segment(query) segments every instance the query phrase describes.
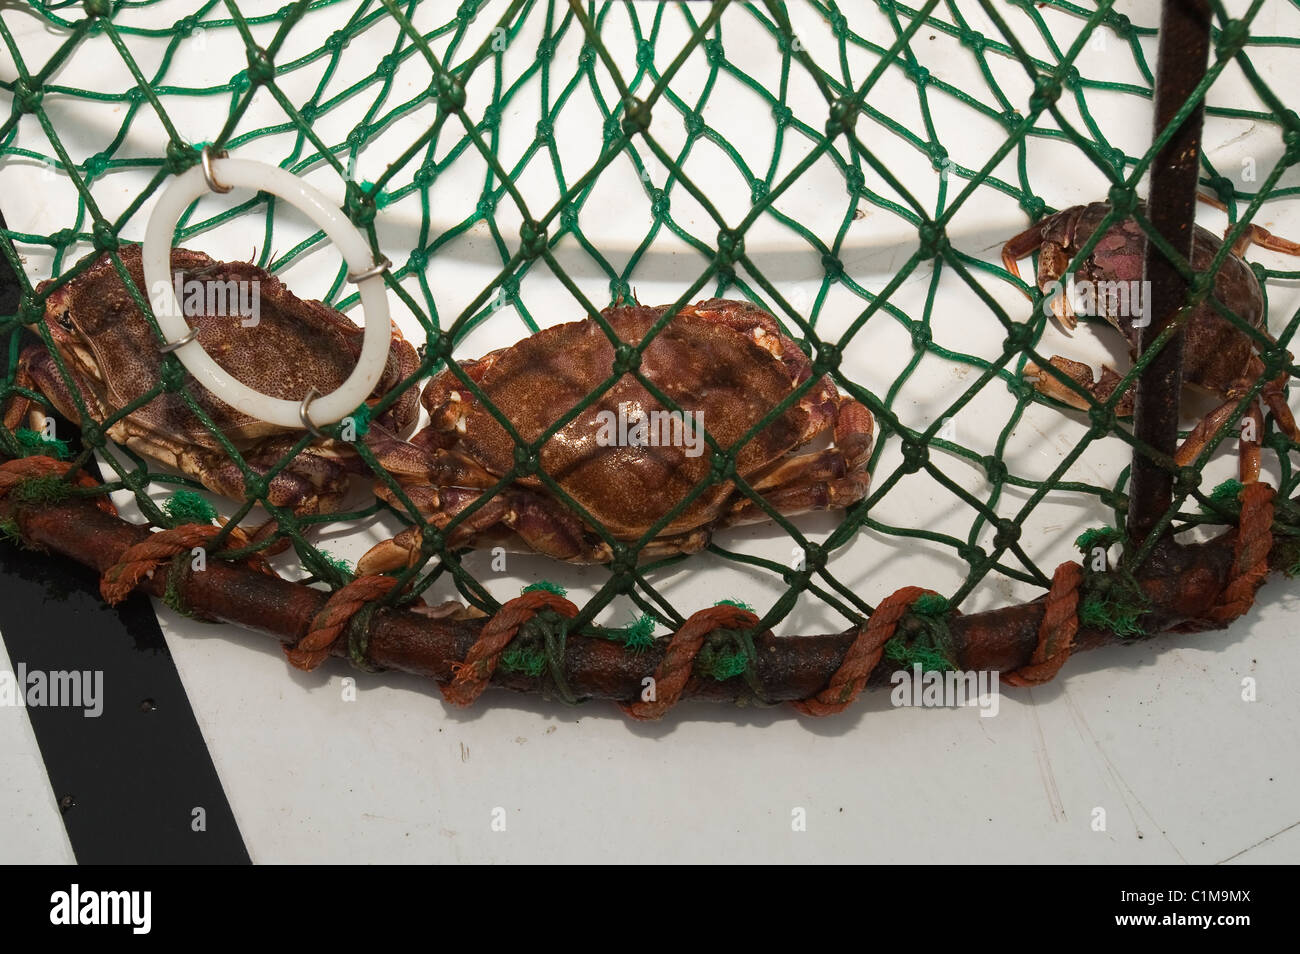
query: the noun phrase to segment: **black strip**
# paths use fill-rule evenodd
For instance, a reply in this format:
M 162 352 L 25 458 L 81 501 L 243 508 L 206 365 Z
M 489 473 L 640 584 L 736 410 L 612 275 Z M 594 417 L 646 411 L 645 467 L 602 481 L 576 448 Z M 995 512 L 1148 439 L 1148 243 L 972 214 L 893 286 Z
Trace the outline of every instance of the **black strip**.
M 102 714 L 89 719 L 82 708 L 28 705 L 27 712 L 74 852 L 79 863 L 249 863 L 250 859 L 148 597 L 136 594 L 114 609 L 100 599 L 96 574 L 78 564 L 26 550 L 6 541 L 0 543 L 0 627 L 14 673 L 24 664 L 28 673 L 102 672 Z M 19 286 L 7 259 L 0 254 L 0 314 L 14 314 Z M 206 830 L 194 831 L 195 809 L 202 808 Z

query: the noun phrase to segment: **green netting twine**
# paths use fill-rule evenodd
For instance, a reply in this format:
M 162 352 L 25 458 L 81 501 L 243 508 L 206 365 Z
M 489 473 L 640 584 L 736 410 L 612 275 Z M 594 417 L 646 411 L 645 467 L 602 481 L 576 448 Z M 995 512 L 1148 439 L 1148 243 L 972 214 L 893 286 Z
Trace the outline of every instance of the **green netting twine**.
M 633 652 L 640 653 L 651 647 L 654 643 L 654 630 L 656 625 L 654 618 L 647 614 L 642 614 L 632 623 L 625 627 L 608 631 L 610 637 L 621 642 L 625 648 Z
M 115 249 L 169 177 L 193 165 L 197 156 L 168 110 L 220 100 L 229 120 L 212 134 L 215 149 L 288 147 L 272 159 L 296 174 L 330 172 L 346 183 L 346 208 L 378 250 L 374 211 L 409 196 L 421 206 L 421 231 L 390 272 L 390 288 L 445 356 L 507 301 L 530 333 L 539 330 L 522 283 L 535 265 L 550 269 L 587 312 L 600 310 L 559 266 L 551 250 L 562 239 L 574 238 L 615 299 L 629 299 L 636 270 L 660 230 L 673 232 L 702 256 L 700 276 L 682 290 L 750 299 L 779 315 L 842 389 L 870 405 L 879 432 L 871 494 L 817 547 L 771 509 L 767 512 L 818 565 L 801 572 L 710 547 L 713 556 L 767 569 L 779 593 L 764 623 L 772 627 L 808 592 L 855 621 L 870 611 L 865 596 L 834 577 L 824 560 L 863 530 L 954 550 L 969 570 L 949 601 L 956 607 L 989 573 L 1047 589 L 1050 580 L 1019 542 L 1032 509 L 1054 490 L 1084 495 L 1119 511 L 1122 489 L 1067 479 L 1067 472 L 1114 423 L 1113 406 L 1093 405 L 1095 426 L 1046 477 L 1011 473 L 1003 456 L 1034 396 L 1019 374 L 1042 328 L 991 304 L 986 315 L 1007 333 L 1001 360 L 973 355 L 935 329 L 939 282 L 963 282 L 986 298 L 984 285 L 1008 279 L 997 265 L 961 252 L 945 231 L 976 193 L 1012 199 L 1034 220 L 1051 211 L 1035 187 L 1031 139 L 1070 149 L 1108 179 L 1111 203 L 1129 204 L 1151 159 L 1108 142 L 1093 109 L 1118 97 L 1152 98 L 1148 40 L 1156 31 L 1115 12 L 1110 0 L 1089 11 L 1068 0 L 980 5 L 985 32 L 972 28 L 961 3 L 876 1 L 844 13 L 838 4 L 812 0 L 839 55 L 817 63 L 798 42 L 782 3 L 673 6 L 689 36 L 672 71 L 663 73 L 656 46 L 671 30 L 665 5 L 652 16 L 611 4 L 501 4 L 498 43 L 466 43 L 470 26 L 488 10 L 476 0 L 448 6 L 436 25 L 414 26 L 412 4 L 362 5 L 349 16 L 341 0 L 300 0 L 250 17 L 235 0 L 168 24 L 125 22 L 140 4 L 84 4 L 35 3 L 31 10 L 68 38 L 45 63 L 35 62 L 1 17 L 0 34 L 18 78 L 0 84 L 14 106 L 0 122 L 0 159 L 43 164 L 75 188 L 75 211 L 50 234 L 10 228 L 4 238 L 51 251 L 56 289 L 81 248 Z M 1017 399 L 993 452 L 980 452 L 941 435 L 907 426 L 897 405 L 932 358 L 979 372 L 946 412 L 954 415 L 984 387 L 1003 386 Z M 1290 131 L 1295 116 L 1262 80 L 1251 54 L 1293 40 L 1253 31 L 1261 3 L 1232 20 L 1220 0 L 1210 0 L 1216 23 L 1215 76 L 1231 63 L 1259 96 L 1260 108 L 1207 105 L 1207 116 Z M 641 172 L 650 214 L 626 223 L 632 256 L 607 256 L 583 232 L 581 211 L 611 164 L 629 161 Z M 825 268 L 810 307 L 795 307 L 743 247 L 746 228 L 765 215 L 783 224 Z M 845 267 L 846 234 L 860 211 L 895 216 L 916 227 L 918 246 L 883 289 L 871 289 Z M 441 312 L 427 267 L 449 244 L 486 231 L 502 272 L 458 313 Z M 907 474 L 920 471 L 941 485 L 972 513 L 965 541 L 926 527 L 892 526 L 881 504 Z M 912 338 L 916 355 L 879 394 L 869 393 L 838 368 L 838 358 L 867 323 L 892 324 Z M 816 231 L 776 201 L 818 163 L 830 163 L 844 178 L 840 226 Z M 260 195 L 245 206 L 192 214 L 177 231 L 179 243 L 244 215 L 265 216 L 262 265 L 278 269 L 326 241 L 320 232 L 273 257 L 281 206 Z M 188 86 L 182 64 L 197 24 L 244 44 L 251 65 L 214 86 Z M 134 80 L 123 89 L 80 89 L 51 82 L 81 43 L 106 34 Z M 742 89 L 775 117 L 775 136 L 755 154 L 712 127 L 716 89 Z M 939 138 L 939 106 L 1001 125 L 1007 133 L 976 169 L 953 162 Z M 886 648 L 892 660 L 948 667 L 941 631 L 949 602 L 919 600 L 908 617 L 915 638 L 895 637 Z M 94 155 L 74 155 L 50 101 L 115 107 L 123 124 Z M 575 165 L 556 145 L 566 103 L 589 96 L 604 117 L 598 158 Z M 734 16 L 770 36 L 782 70 L 779 88 L 759 81 L 726 53 Z M 890 137 L 945 175 L 935 202 L 918 198 L 878 159 L 871 136 Z M 692 148 L 716 151 L 716 173 L 753 200 L 748 216 L 732 227 L 689 173 Z M 1101 577 L 1080 611 L 1097 623 L 1140 634 L 1141 596 Z M 920 63 L 921 38 L 940 34 L 973 59 L 988 88 L 958 88 Z M 457 224 L 435 223 L 433 194 L 456 180 L 460 157 L 485 164 L 474 211 Z M 589 625 L 618 593 L 632 593 L 644 610 L 658 598 L 636 567 L 641 542 L 628 546 L 610 585 L 586 603 L 575 626 Z M 344 86 L 335 82 L 348 43 L 377 27 L 392 28 L 392 51 Z M 1289 154 L 1246 194 L 1202 156 L 1205 182 L 1227 202 L 1297 194 L 1279 181 L 1294 157 Z M 540 85 L 545 110 L 531 145 L 516 154 L 501 148 L 502 121 Z M 314 576 L 339 585 L 352 569 L 305 539 L 306 521 L 283 521 L 280 530 Z M 405 142 L 382 141 L 386 166 L 374 180 L 357 181 L 347 167 L 362 149 L 405 128 L 404 119 L 430 105 L 436 114 Z M 306 56 L 274 60 L 282 42 L 314 15 L 345 10 L 338 29 Z M 151 178 L 116 219 L 104 216 L 95 190 L 111 172 L 142 170 Z M 207 516 L 179 496 L 159 512 L 138 475 L 110 453 L 105 460 L 154 520 Z M 424 555 L 438 564 L 417 581 L 427 587 L 448 572 L 466 597 L 488 608 L 493 601 L 445 546 Z M 531 16 L 545 32 L 520 81 L 503 82 L 504 55 Z M 878 108 L 874 83 L 888 75 L 907 92 L 921 123 L 905 123 Z M 693 609 L 662 605 L 622 632 L 631 650 L 652 644 L 654 624 L 670 626 Z M 1094 40 L 1116 44 L 1112 54 L 1131 58 L 1138 82 L 1094 78 Z M 563 627 L 547 636 L 547 648 L 512 646 L 504 666 L 556 668 Z M 37 477 L 13 491 L 19 501 L 54 502 L 75 492 L 65 480 Z M 0 432 L 4 452 L 65 455 L 67 449 L 20 430 Z M 21 325 L 8 321 L 9 359 L 0 382 L 0 400 L 32 396 L 15 382 Z M 162 383 L 108 421 L 80 420 L 87 448 L 103 449 L 108 427 L 161 393 Z M 944 454 L 983 469 L 989 490 L 973 495 L 940 466 Z M 261 127 L 245 122 L 254 95 L 268 92 L 285 111 L 281 121 Z M 906 313 L 892 294 L 931 270 L 933 280 L 923 304 Z M 604 30 L 626 30 L 638 49 L 634 65 L 615 63 Z M 203 422 L 251 487 L 266 485 L 212 422 Z M 650 112 L 679 119 L 686 133 L 682 148 L 665 149 Z M 821 340 L 819 320 L 831 307 L 858 313 L 841 335 Z M 706 667 L 712 675 L 737 674 L 742 654 L 718 643 Z M 392 82 L 397 67 L 423 64 L 431 81 L 407 93 Z M 892 473 L 875 471 L 885 439 L 903 440 L 904 466 Z M 708 77 L 697 94 L 669 75 L 692 57 Z M 825 98 L 809 113 L 790 96 L 790 87 L 811 81 Z M 546 200 L 530 204 L 518 182 L 550 171 Z M 340 308 L 356 301 L 342 271 L 324 301 Z M 1032 53 L 1006 21 L 1013 14 L 1047 43 Z M 1084 550 L 1120 540 L 1119 530 L 1103 527 L 1079 537 Z M 525 218 L 516 244 L 496 214 L 510 205 Z M 1006 68 L 1030 79 L 1030 92 L 1012 97 L 1002 86 Z M 493 73 L 499 80 L 483 100 L 467 100 L 467 85 Z M 1081 22 L 1076 41 L 1057 44 L 1053 30 L 1068 17 Z M 31 324 L 45 302 L 26 284 L 21 312 Z M 1300 485 L 1283 449 L 1282 499 Z M 370 429 L 371 409 L 363 405 L 351 417 L 358 438 Z M 1031 491 L 1024 506 L 1005 516 L 1008 489 Z M 366 101 L 360 124 L 341 121 L 343 105 Z M 273 49 L 256 47 L 253 28 L 278 30 Z M 167 43 L 156 61 L 135 55 L 149 40 Z M 558 46 L 576 36 L 583 42 L 577 57 L 557 56 Z M 1230 509 L 1235 492 L 1222 484 L 1209 499 Z M 1176 530 L 1197 522 L 1196 514 L 1169 514 Z M 442 541 L 478 508 L 471 504 L 440 536 Z M 31 124 L 41 132 L 36 146 L 18 135 Z M 152 135 L 156 150 L 125 148 Z M 19 252 L 7 245 L 0 252 L 20 268 Z M 64 361 L 53 355 L 66 384 L 74 384 Z M 369 515 L 373 510 L 334 515 L 340 522 Z M 578 513 L 577 502 L 561 490 L 556 498 Z M 1254 266 L 1267 279 L 1290 274 Z M 545 582 L 523 588 L 565 593 Z M 704 208 L 688 219 L 673 208 Z M 850 64 L 879 62 L 868 74 Z M 1295 328 L 1276 336 L 1285 349 Z M 666 171 L 652 176 L 651 155 Z M 1068 90 L 1069 110 L 1054 104 Z
M 1227 479 L 1215 487 L 1209 494 L 1209 499 L 1221 509 L 1225 509 L 1231 512 L 1236 512 L 1240 506 L 1240 495 L 1243 485 L 1238 479 Z M 1216 512 L 1214 507 L 1202 501 L 1199 506 L 1201 512 L 1207 516 L 1213 516 Z
M 213 523 L 217 517 L 216 509 L 197 492 L 183 489 L 174 492 L 163 504 L 162 509 L 173 526 L 193 523 L 207 525 Z
M 752 613 L 754 610 L 752 606 L 744 602 L 731 599 L 723 599 L 716 602 L 714 606 L 721 606 L 725 605 L 735 607 Z
M 567 594 L 567 590 L 558 583 L 543 580 L 525 586 L 521 588 L 521 593 L 525 593 L 537 591 L 545 591 L 564 598 Z
M 1085 569 L 1085 577 L 1082 589 L 1086 594 L 1079 605 L 1079 617 L 1081 625 L 1111 630 L 1120 637 L 1138 637 L 1147 635 L 1146 629 L 1138 620 L 1151 609 L 1151 602 L 1130 572 L 1121 567 L 1113 572 L 1095 573 Z
M 53 457 L 59 460 L 66 460 L 69 454 L 69 448 L 67 442 L 56 438 L 49 438 L 40 433 L 27 428 L 18 428 L 14 434 L 21 456 L 31 456 L 44 455 Z
M 1096 548 L 1107 549 L 1115 543 L 1123 539 L 1122 531 L 1112 527 L 1098 527 L 1085 530 L 1075 541 L 1076 547 L 1086 554 Z
M 912 603 L 908 612 L 902 619 L 895 634 L 885 645 L 883 657 L 908 668 L 920 665 L 922 671 L 947 671 L 957 669 L 950 646 L 951 641 L 947 625 L 949 600 L 937 594 L 923 594 Z
M 499 667 L 505 671 L 522 673 L 534 677 L 540 676 L 547 666 L 547 656 L 539 647 L 534 646 L 516 645 L 518 639 L 500 655 Z
M 50 504 L 64 501 L 74 495 L 74 487 L 57 475 L 41 475 L 27 478 L 18 483 L 9 493 L 10 498 L 21 504 Z
M 724 641 L 734 643 L 737 635 L 721 629 L 712 632 L 695 659 L 695 671 L 718 681 L 723 681 L 744 674 L 748 667 L 749 655 L 745 648 L 733 645 L 724 645 Z

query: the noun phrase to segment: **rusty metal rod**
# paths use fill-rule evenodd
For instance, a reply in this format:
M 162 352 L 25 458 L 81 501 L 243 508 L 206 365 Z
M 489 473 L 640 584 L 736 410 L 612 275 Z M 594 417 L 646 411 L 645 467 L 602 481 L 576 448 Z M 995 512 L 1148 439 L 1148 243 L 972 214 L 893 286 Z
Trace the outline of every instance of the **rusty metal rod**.
M 1164 0 L 1158 52 L 1154 126 L 1156 137 L 1173 121 L 1206 73 L 1210 40 L 1210 10 L 1208 0 Z M 1193 110 L 1163 148 L 1157 153 L 1152 169 L 1147 211 L 1154 228 L 1189 262 L 1192 252 L 1203 103 Z M 1172 457 L 1176 448 L 1182 378 L 1183 332 L 1177 332 L 1143 371 L 1136 385 L 1134 435 L 1157 452 Z M 1173 475 L 1168 468 L 1134 450 L 1126 535 L 1135 547 L 1141 545 L 1172 504 Z M 1150 323 L 1139 331 L 1139 350 L 1144 352 L 1187 300 L 1187 283 L 1153 243 L 1147 242 L 1143 279 L 1150 283 Z
M 272 636 L 289 645 L 302 638 L 329 596 L 326 592 L 213 559 L 204 572 L 190 573 L 180 581 L 180 594 L 190 610 Z M 1143 620 L 1150 633 L 1205 628 L 1201 621 L 1219 596 L 1230 573 L 1237 531 L 1230 528 L 1212 541 L 1159 552 L 1142 567 L 1141 585 L 1154 608 Z M 0 498 L 0 518 L 12 518 L 23 539 L 30 545 L 71 558 L 101 573 L 118 560 L 128 547 L 148 537 L 149 529 L 103 512 L 85 498 L 44 505 L 18 504 Z M 439 620 L 404 609 L 374 613 L 368 628 L 370 660 L 377 665 L 446 682 L 478 636 L 484 620 Z M 837 634 L 777 637 L 768 631 L 755 637 L 756 674 L 763 701 L 776 702 L 807 698 L 822 689 L 841 662 L 855 635 L 852 630 Z M 967 616 L 950 616 L 947 622 L 953 658 L 961 669 L 1007 672 L 1029 663 L 1045 607 L 1042 599 Z M 610 640 L 574 634 L 567 639 L 563 663 L 570 688 L 580 697 L 629 701 L 638 698 L 644 677 L 653 672 L 663 657 L 666 639 L 643 652 L 630 652 Z M 744 704 L 759 703 L 742 676 L 722 681 L 695 677 L 687 687 L 683 697 Z M 545 678 L 497 669 L 492 684 L 520 691 L 545 691 Z M 1084 626 L 1076 636 L 1076 652 L 1121 640 L 1109 632 Z M 166 591 L 166 572 L 160 569 L 138 589 L 158 597 Z M 873 673 L 870 686 L 886 685 L 899 664 L 884 660 Z M 1270 561 L 1277 567 L 1295 558 L 1275 549 Z M 333 654 L 346 655 L 342 639 Z

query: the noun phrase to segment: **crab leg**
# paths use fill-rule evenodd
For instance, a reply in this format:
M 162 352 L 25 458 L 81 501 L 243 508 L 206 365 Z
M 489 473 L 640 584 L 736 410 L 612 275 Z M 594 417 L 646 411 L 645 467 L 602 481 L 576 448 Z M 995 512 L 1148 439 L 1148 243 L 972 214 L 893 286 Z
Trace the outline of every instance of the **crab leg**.
M 1246 250 L 1253 244 L 1279 253 L 1300 256 L 1300 244 L 1277 236 L 1261 226 L 1249 224 L 1243 234 L 1232 246 L 1232 253 L 1242 258 Z M 1200 201 L 1226 213 L 1229 207 L 1217 198 L 1198 191 L 1197 197 Z M 1224 232 L 1225 240 L 1236 225 L 1229 225 Z
M 1017 262 L 1028 256 L 1041 247 L 1043 240 L 1041 225 L 1036 224 L 1008 240 L 1002 247 L 1001 256 L 1004 266 L 1008 272 L 1018 279 L 1022 278 Z M 1032 298 L 1031 292 L 1026 291 L 1026 296 Z
M 752 487 L 775 509 L 783 513 L 797 513 L 806 511 L 845 508 L 863 499 L 868 492 L 870 481 L 866 468 L 873 442 L 874 418 L 864 406 L 850 398 L 841 398 L 836 405 L 833 434 L 835 446 L 784 460 L 751 482 Z M 738 496 L 720 523 L 724 526 L 767 520 L 767 513 L 751 498 Z

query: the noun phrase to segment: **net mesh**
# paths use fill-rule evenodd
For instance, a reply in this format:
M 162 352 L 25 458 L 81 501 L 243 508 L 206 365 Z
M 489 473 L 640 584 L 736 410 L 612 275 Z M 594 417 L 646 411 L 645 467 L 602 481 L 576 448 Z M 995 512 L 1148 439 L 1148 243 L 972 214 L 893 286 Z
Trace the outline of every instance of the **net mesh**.
M 1070 201 L 1109 200 L 1114 224 L 1130 213 L 1150 232 L 1135 203 L 1156 147 L 1150 140 L 1154 11 L 1124 16 L 1118 3 L 873 1 L 860 10 L 827 4 L 466 2 L 459 6 L 317 0 L 270 8 L 252 2 L 200 3 L 172 21 L 175 3 L 89 1 L 32 4 L 20 15 L 40 21 L 41 45 L 6 11 L 0 26 L 13 74 L 0 84 L 12 106 L 0 130 L 0 163 L 65 196 L 59 229 L 31 232 L 10 211 L 5 252 L 24 280 L 20 304 L 0 321 L 7 348 L 2 397 L 41 397 L 16 381 L 19 356 L 35 328 L 70 384 L 69 370 L 40 321 L 46 298 L 86 267 L 86 251 L 111 251 L 142 230 L 152 198 L 208 144 L 241 156 L 253 151 L 331 189 L 378 256 L 390 256 L 389 297 L 423 332 L 421 368 L 381 401 L 380 412 L 456 356 L 477 356 L 475 333 L 490 322 L 519 321 L 522 335 L 554 322 L 529 293 L 542 278 L 563 291 L 566 321 L 585 311 L 612 335 L 599 310 L 633 294 L 637 278 L 662 273 L 661 245 L 672 244 L 679 306 L 709 295 L 749 299 L 775 314 L 824 375 L 871 410 L 877 426 L 870 493 L 816 540 L 728 468 L 738 448 L 709 445 L 715 465 L 789 537 L 792 562 L 756 555 L 716 538 L 708 551 L 755 574 L 771 600 L 757 608 L 764 627 L 778 627 L 800 600 L 816 600 L 856 624 L 873 611 L 864 586 L 843 580 L 841 555 L 860 536 L 944 554 L 961 570 L 946 605 L 961 606 L 991 575 L 1042 592 L 1052 574 L 1024 533 L 1048 496 L 1085 500 L 1100 523 L 1123 527 L 1127 467 L 1105 482 L 1078 476 L 1092 454 L 1147 453 L 1116 413 L 1118 397 L 1151 358 L 1138 359 L 1108 402 L 1090 401 L 1071 446 L 1038 471 L 1015 464 L 1009 450 L 1030 409 L 1047 401 L 1021 376 L 1026 362 L 1047 363 L 1039 344 L 1049 326 L 1039 289 L 1011 277 L 973 236 L 988 215 L 1011 224 L 1002 240 Z M 1232 222 L 1258 218 L 1264 201 L 1296 194 L 1288 170 L 1300 155 L 1300 121 L 1268 84 L 1264 65 L 1300 41 L 1271 32 L 1259 0 L 1231 13 L 1215 0 L 1215 44 L 1208 79 L 1210 128 L 1256 130 L 1253 153 L 1202 156 L 1203 185 L 1227 204 Z M 258 244 L 257 263 L 278 274 L 305 262 L 332 275 L 320 298 L 343 311 L 358 305 L 342 266 L 322 266 L 329 240 L 297 222 L 281 201 L 262 194 L 234 202 L 200 201 L 180 222 L 174 244 L 196 247 L 231 223 Z M 256 473 L 189 395 L 186 400 L 254 489 L 228 527 L 261 506 L 279 521 L 275 539 L 288 539 L 309 580 L 341 587 L 353 572 L 323 547 L 312 526 L 388 517 L 422 523 L 403 487 L 359 440 L 356 451 L 401 504 L 298 516 L 265 500 L 265 483 L 308 445 L 307 435 L 267 473 Z M 633 542 L 621 542 L 590 521 L 617 556 L 571 626 L 589 628 L 616 598 L 627 597 L 654 624 L 675 628 L 696 608 L 664 595 L 655 575 L 684 558 L 637 564 L 637 552 L 694 499 L 692 494 Z M 537 447 L 520 441 L 519 465 L 440 534 L 427 534 L 421 558 L 389 600 L 401 603 L 449 580 L 464 599 L 490 613 L 499 605 L 445 535 L 536 463 Z M 1187 477 L 1165 522 L 1179 532 L 1233 523 L 1234 501 L 1200 476 L 1265 382 L 1251 385 Z M 160 527 L 193 518 L 193 507 L 161 505 L 152 488 L 201 490 L 199 482 L 122 449 L 104 456 L 108 489 L 132 493 L 144 517 Z M 938 484 L 967 520 L 964 534 L 891 519 L 914 474 Z M 79 463 L 107 447 L 106 429 L 181 380 L 175 356 L 153 390 L 97 422 L 81 406 Z M 1300 313 L 1272 321 L 1279 347 L 1217 300 L 1213 307 L 1254 341 L 1270 371 L 1293 370 L 1286 352 Z M 1269 416 L 1263 438 L 1281 501 L 1295 493 L 1292 446 Z M 468 244 L 491 276 L 450 294 L 439 263 Z M 994 394 L 996 426 L 985 441 L 961 441 L 947 425 Z M 961 384 L 920 417 L 908 405 L 938 362 Z M 863 372 L 860 347 L 872 333 L 904 341 L 905 359 Z M 115 117 L 93 150 L 68 145 L 80 108 Z M 9 457 L 51 450 L 28 431 L 0 428 L 0 448 Z M 62 78 L 93 49 L 106 81 L 72 86 Z M 224 82 L 194 84 L 196 59 L 240 67 Z M 41 261 L 57 279 L 38 293 L 19 254 Z M 802 397 L 809 383 L 757 422 L 741 445 Z M 196 137 L 189 119 L 217 105 L 224 117 Z M 1300 273 L 1251 265 L 1267 289 Z M 585 512 L 553 478 L 537 473 L 551 494 L 580 515 Z M 748 46 L 761 41 L 768 73 L 754 75 Z M 793 255 L 816 265 L 793 282 L 786 266 Z M 716 678 L 736 675 L 735 657 L 711 662 Z M 613 202 L 629 210 L 613 222 L 592 213 Z M 410 209 L 405 230 L 385 225 L 398 206 Z M 860 267 L 883 248 L 892 257 L 887 269 Z M 645 622 L 621 631 L 626 642 L 645 642 Z M 602 393 L 557 417 L 552 434 Z M 640 380 L 668 408 L 677 406 L 652 380 Z M 747 108 L 765 121 L 728 119 Z M 365 60 L 348 56 L 365 39 Z M 1130 569 L 1147 554 L 1125 553 Z

